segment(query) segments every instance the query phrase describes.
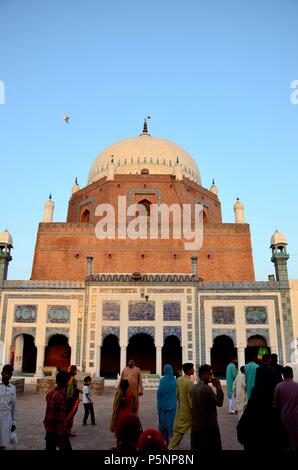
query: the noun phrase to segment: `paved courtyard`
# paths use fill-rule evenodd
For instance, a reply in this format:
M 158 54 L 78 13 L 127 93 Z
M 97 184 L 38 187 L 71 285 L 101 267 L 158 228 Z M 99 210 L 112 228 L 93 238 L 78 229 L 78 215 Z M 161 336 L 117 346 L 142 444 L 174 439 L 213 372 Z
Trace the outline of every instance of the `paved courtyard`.
M 109 432 L 109 425 L 111 414 L 114 390 L 106 387 L 103 395 L 99 396 L 94 396 L 94 404 L 96 420 L 95 427 L 88 423 L 87 427 L 82 425 L 83 413 L 83 406 L 81 403 L 75 418 L 73 431 L 77 436 L 70 439 L 74 450 L 110 450 L 115 444 L 115 439 L 112 433 Z M 31 449 L 42 450 L 45 446 L 43 421 L 45 412 L 45 394 L 35 394 L 35 385 L 26 385 L 24 394 L 18 396 L 17 407 L 17 427 L 18 443 L 10 448 L 24 450 Z M 227 409 L 226 396 L 225 402 L 223 407 L 218 409 L 219 422 L 224 450 L 241 450 L 242 446 L 238 443 L 236 435 L 236 425 L 238 421 L 237 416 L 229 415 Z M 156 409 L 156 392 L 152 391 L 145 391 L 143 396 L 140 401 L 140 418 L 144 430 L 150 427 L 158 428 L 158 419 Z M 184 437 L 179 449 L 186 450 L 190 449 L 190 435 Z

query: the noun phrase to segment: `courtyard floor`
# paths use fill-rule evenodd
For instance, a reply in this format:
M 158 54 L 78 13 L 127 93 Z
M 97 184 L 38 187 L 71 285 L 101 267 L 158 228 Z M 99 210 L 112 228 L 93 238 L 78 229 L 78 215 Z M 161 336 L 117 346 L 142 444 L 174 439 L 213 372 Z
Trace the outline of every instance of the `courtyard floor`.
M 103 395 L 99 396 L 94 396 L 94 405 L 96 421 L 96 425 L 92 426 L 89 422 L 87 426 L 82 426 L 82 421 L 84 412 L 83 405 L 80 404 L 79 409 L 75 417 L 73 431 L 77 436 L 70 439 L 74 450 L 110 450 L 115 444 L 115 439 L 113 434 L 109 432 L 109 426 L 111 415 L 114 389 L 106 387 Z M 11 449 L 22 450 L 43 450 L 45 447 L 45 433 L 43 423 L 45 411 L 45 394 L 35 394 L 35 385 L 26 385 L 24 394 L 17 397 L 17 419 L 16 428 L 18 439 L 18 444 L 11 446 Z M 238 420 L 237 415 L 228 415 L 226 396 L 224 406 L 218 409 L 218 417 L 222 440 L 223 450 L 241 450 L 242 446 L 238 443 L 236 433 L 236 427 Z M 151 427 L 158 428 L 158 418 L 156 410 L 156 391 L 145 391 L 140 400 L 140 419 L 144 430 Z M 180 448 L 182 450 L 190 450 L 190 436 L 186 435 L 182 441 Z

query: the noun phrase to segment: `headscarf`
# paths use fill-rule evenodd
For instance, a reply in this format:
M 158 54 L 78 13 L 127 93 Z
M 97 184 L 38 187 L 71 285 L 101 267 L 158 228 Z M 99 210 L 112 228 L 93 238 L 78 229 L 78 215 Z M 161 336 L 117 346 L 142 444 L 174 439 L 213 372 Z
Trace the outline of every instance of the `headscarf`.
M 123 418 L 119 424 L 118 431 L 118 437 L 117 439 L 118 443 L 118 447 L 123 450 L 127 450 L 136 449 L 137 442 L 143 430 L 140 421 L 138 417 L 132 414 L 130 414 Z
M 157 407 L 158 411 L 164 411 L 176 409 L 176 379 L 173 374 L 173 367 L 169 364 L 165 364 L 164 369 L 164 376 L 160 379 L 159 387 L 157 393 Z
M 138 441 L 137 447 L 139 451 L 162 451 L 167 449 L 167 446 L 165 440 L 163 436 L 160 432 L 155 429 L 148 429 L 142 433 Z

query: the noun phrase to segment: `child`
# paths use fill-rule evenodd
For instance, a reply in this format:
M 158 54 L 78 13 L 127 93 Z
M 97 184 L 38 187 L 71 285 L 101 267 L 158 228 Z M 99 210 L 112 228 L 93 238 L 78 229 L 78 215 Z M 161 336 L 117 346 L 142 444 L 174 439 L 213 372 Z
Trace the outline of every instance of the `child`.
M 90 412 L 91 420 L 91 424 L 95 426 L 95 420 L 92 397 L 90 390 L 91 378 L 92 377 L 88 376 L 84 378 L 83 395 L 83 403 L 85 412 L 83 420 L 83 425 L 86 425 L 89 414 Z

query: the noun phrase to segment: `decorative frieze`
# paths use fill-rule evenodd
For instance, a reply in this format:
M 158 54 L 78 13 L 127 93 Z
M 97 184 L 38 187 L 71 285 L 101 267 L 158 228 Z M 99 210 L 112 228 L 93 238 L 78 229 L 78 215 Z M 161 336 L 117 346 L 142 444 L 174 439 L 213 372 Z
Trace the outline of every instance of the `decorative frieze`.
M 102 319 L 105 320 L 110 320 L 115 321 L 120 320 L 120 301 L 103 301 L 102 304 Z
M 212 309 L 212 323 L 215 324 L 235 324 L 235 308 L 232 306 L 213 306 Z
M 102 339 L 103 339 L 107 336 L 111 334 L 114 335 L 120 340 L 120 327 L 112 326 L 103 326 L 102 329 Z
M 141 327 L 128 327 L 128 340 L 133 336 L 140 333 L 147 334 L 153 337 L 154 340 L 155 338 L 155 328 L 153 327 L 143 327 L 139 326 Z
M 179 326 L 167 326 L 163 327 L 163 335 L 164 341 L 166 337 L 171 336 L 175 336 L 179 338 L 179 339 L 181 343 L 181 327 Z
M 245 319 L 247 324 L 267 324 L 268 322 L 267 310 L 265 306 L 249 306 L 245 307 Z
M 137 301 L 129 301 L 128 306 L 128 315 L 129 321 L 151 321 L 155 320 L 155 302 L 149 301 L 145 302 Z

